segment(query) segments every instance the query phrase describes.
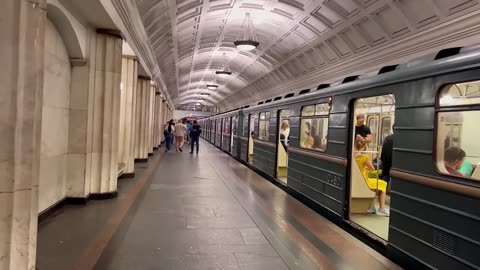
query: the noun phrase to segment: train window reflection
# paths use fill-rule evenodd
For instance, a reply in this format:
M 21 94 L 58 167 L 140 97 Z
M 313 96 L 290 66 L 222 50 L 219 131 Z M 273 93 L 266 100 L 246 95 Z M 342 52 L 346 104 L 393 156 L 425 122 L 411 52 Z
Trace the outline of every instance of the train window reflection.
M 300 123 L 301 127 L 300 134 L 300 147 L 303 148 L 321 151 L 325 151 L 327 145 L 328 123 L 328 118 L 330 107 L 328 103 L 315 104 L 317 105 L 304 106 L 301 111 L 301 119 Z
M 443 88 L 440 94 L 439 101 L 439 106 L 459 106 L 473 104 L 480 104 L 480 81 L 475 81 L 471 82 L 468 82 L 452 84 L 447 86 Z
M 259 118 L 259 130 L 258 139 L 261 140 L 268 141 L 269 137 L 269 122 L 270 112 L 261 112 Z
M 480 111 L 458 111 L 454 112 L 439 112 L 437 118 L 437 145 L 436 160 L 437 168 L 440 173 L 476 180 L 480 180 L 480 144 L 478 140 L 478 120 L 480 117 Z

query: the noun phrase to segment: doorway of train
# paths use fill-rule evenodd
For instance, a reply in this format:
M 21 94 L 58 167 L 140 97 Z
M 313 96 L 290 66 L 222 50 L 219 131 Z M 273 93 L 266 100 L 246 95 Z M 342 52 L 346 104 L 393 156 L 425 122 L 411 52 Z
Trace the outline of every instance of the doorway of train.
M 277 114 L 277 127 L 279 127 L 277 130 L 277 151 L 276 174 L 276 178 L 282 182 L 282 183 L 287 184 L 288 172 L 288 151 L 290 128 L 290 118 L 291 112 L 288 108 L 283 110 L 279 110 Z
M 254 154 L 254 142 L 253 138 L 254 132 L 255 122 L 255 118 L 254 114 L 249 114 L 248 118 L 249 123 L 248 134 L 248 143 L 247 160 L 249 164 L 253 164 Z
M 238 116 L 235 116 L 231 118 L 232 125 L 230 137 L 230 153 L 233 154 L 234 154 L 234 137 L 238 136 L 237 135 L 237 134 Z M 236 157 L 236 153 L 234 156 Z
M 353 106 L 351 147 L 349 209 L 348 217 L 354 227 L 358 227 L 372 237 L 388 241 L 389 215 L 390 207 L 389 184 L 389 176 L 381 170 L 388 171 L 391 165 L 393 148 L 393 128 L 395 112 L 395 96 L 390 94 L 359 98 L 354 101 Z

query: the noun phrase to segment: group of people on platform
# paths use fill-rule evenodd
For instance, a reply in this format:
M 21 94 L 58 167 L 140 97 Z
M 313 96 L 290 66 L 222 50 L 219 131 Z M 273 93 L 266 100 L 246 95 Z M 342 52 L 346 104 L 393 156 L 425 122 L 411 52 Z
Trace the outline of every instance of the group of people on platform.
M 183 152 L 183 146 L 186 140 L 191 147 L 190 155 L 194 153 L 194 147 L 196 144 L 196 152 L 198 155 L 199 149 L 199 140 L 201 132 L 201 127 L 195 119 L 193 122 L 193 124 L 185 119 L 180 119 L 176 122 L 172 119 L 164 125 L 164 132 L 166 147 L 166 152 L 170 151 L 174 142 L 175 142 L 176 153 L 177 151 Z

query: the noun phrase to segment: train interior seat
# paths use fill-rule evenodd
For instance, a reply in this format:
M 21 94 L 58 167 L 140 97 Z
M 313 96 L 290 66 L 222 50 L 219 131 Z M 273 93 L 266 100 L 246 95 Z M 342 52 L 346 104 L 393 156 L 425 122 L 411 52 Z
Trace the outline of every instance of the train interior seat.
M 475 179 L 476 180 L 480 180 L 480 162 L 479 162 L 473 172 L 471 176 L 471 178 Z
M 350 210 L 350 214 L 366 213 L 372 201 L 375 196 L 375 192 L 370 189 L 367 184 L 366 180 L 363 175 L 357 163 L 358 162 L 353 162 L 356 164 L 352 166 L 351 187 Z

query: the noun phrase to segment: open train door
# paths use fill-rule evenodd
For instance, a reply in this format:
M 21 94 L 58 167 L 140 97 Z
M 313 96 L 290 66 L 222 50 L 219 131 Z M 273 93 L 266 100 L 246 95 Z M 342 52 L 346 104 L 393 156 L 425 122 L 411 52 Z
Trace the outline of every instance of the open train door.
M 371 237 L 381 241 L 388 241 L 389 217 L 390 200 L 387 192 L 388 188 L 388 179 L 382 175 L 381 164 L 381 156 L 383 147 L 383 143 L 387 136 L 393 134 L 393 123 L 395 111 L 395 97 L 389 93 L 384 95 L 360 98 L 356 99 L 353 103 L 351 122 L 352 134 L 350 148 L 350 182 L 349 205 L 347 217 L 351 225 L 364 232 Z

